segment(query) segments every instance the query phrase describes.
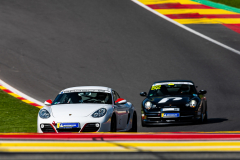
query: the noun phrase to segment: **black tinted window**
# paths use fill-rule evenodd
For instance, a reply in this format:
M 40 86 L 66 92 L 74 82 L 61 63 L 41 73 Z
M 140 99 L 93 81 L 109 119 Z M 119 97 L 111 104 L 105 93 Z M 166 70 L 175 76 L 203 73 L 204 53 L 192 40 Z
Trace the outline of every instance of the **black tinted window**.
M 196 90 L 194 86 L 195 85 L 183 84 L 178 84 L 171 83 L 167 84 L 163 84 L 153 85 L 150 90 L 148 96 L 152 97 L 157 96 L 164 96 L 171 95 L 169 96 L 176 95 L 189 95 L 196 94 Z
M 53 105 L 60 104 L 64 104 L 81 103 L 90 103 L 107 104 L 112 104 L 112 98 L 110 93 L 96 92 L 73 92 L 71 93 L 63 93 L 58 95 L 55 99 L 53 103 Z

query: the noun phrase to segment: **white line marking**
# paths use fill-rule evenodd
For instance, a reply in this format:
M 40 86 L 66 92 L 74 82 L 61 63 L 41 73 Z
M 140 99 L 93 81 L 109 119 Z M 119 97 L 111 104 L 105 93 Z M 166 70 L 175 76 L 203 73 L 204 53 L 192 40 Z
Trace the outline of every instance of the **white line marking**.
M 40 105 L 40 106 L 44 106 L 45 105 L 41 102 L 23 93 L 9 85 L 0 79 L 0 84 L 14 93 L 28 100 Z
M 201 37 L 218 45 L 235 53 L 239 55 L 240 55 L 240 51 L 237 50 L 228 46 L 213 39 L 198 32 L 190 28 L 175 21 L 156 11 L 145 5 L 137 0 L 131 0 L 135 3 L 146 9 L 151 12 L 172 23 L 188 31 Z

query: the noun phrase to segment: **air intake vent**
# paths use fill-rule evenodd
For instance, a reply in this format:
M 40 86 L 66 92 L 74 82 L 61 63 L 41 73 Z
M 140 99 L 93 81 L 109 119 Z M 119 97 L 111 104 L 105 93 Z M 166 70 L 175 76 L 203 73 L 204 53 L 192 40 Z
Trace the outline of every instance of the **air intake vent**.
M 51 125 L 49 124 L 40 124 L 40 127 L 43 133 L 55 133 L 55 131 Z
M 98 123 L 89 123 L 88 125 L 87 123 L 81 132 L 97 132 L 99 130 L 100 126 L 100 124 Z

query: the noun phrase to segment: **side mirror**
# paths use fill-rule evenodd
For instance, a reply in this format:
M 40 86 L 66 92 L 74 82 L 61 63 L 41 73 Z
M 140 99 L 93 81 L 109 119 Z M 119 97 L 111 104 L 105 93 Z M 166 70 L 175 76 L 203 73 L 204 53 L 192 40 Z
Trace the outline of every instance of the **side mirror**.
M 147 96 L 147 93 L 146 92 L 142 92 L 141 91 L 140 96 Z
M 205 90 L 201 90 L 200 89 L 199 94 L 206 94 L 208 92 Z
M 115 104 L 124 104 L 128 102 L 126 100 L 122 98 L 118 98 L 115 102 Z
M 51 106 L 52 102 L 53 103 L 51 99 L 47 100 L 43 103 L 47 106 Z

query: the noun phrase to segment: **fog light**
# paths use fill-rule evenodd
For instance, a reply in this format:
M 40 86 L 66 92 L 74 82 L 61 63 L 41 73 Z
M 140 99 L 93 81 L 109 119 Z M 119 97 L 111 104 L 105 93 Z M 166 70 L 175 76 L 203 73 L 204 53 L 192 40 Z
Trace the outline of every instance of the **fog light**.
M 41 124 L 40 127 L 43 128 L 44 128 L 44 124 Z
M 95 126 L 98 127 L 101 125 L 98 123 L 96 123 Z

